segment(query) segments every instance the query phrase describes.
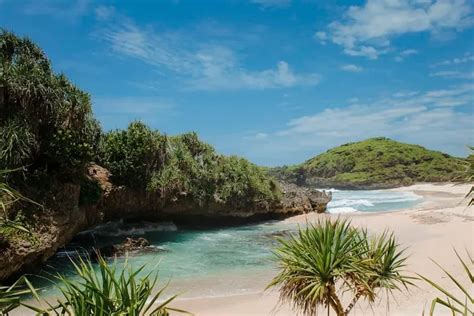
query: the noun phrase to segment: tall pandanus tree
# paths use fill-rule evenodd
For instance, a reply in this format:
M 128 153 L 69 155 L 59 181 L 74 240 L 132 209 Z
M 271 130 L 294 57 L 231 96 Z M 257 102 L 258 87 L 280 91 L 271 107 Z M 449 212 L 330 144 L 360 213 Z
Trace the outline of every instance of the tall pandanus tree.
M 10 32 L 0 29 L 0 169 L 15 169 L 20 168 L 29 169 L 23 175 L 33 176 L 34 171 L 48 172 L 52 170 L 60 170 L 63 174 L 68 176 L 82 170 L 84 165 L 94 159 L 101 134 L 99 123 L 93 118 L 90 96 L 71 83 L 65 75 L 55 73 L 50 62 L 43 50 L 29 39 L 20 37 Z
M 338 316 L 348 315 L 360 299 L 366 299 L 371 305 L 379 295 L 381 289 L 389 292 L 405 288 L 411 284 L 410 277 L 403 274 L 406 259 L 405 250 L 400 248 L 392 234 L 386 233 L 375 236 L 369 236 L 365 230 L 352 227 L 348 221 L 339 219 L 335 220 L 326 219 L 299 229 L 298 233 L 286 239 L 279 239 L 280 246 L 276 249 L 275 254 L 280 270 L 278 274 L 267 287 L 279 287 L 281 302 L 289 302 L 294 309 L 305 315 L 315 315 L 320 308 L 332 309 Z M 342 297 L 342 293 L 350 293 L 352 297 L 351 301 L 345 307 Z

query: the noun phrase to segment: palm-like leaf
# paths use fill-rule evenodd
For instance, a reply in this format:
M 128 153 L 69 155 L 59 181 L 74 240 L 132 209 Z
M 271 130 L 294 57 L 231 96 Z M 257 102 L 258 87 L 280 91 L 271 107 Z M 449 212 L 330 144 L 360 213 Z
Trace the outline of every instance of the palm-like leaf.
M 319 306 L 331 307 L 339 315 L 347 315 L 361 297 L 367 298 L 369 302 L 374 302 L 378 289 L 384 289 L 388 291 L 399 290 L 411 284 L 409 277 L 402 274 L 406 259 L 403 248 L 400 250 L 393 235 L 386 232 L 379 236 L 369 236 L 366 231 L 352 227 L 348 221 L 339 219 L 334 221 L 327 219 L 319 222 L 315 225 L 309 224 L 306 228 L 300 229 L 296 236 L 292 236 L 287 240 L 279 239 L 280 247 L 274 252 L 279 264 L 280 272 L 267 287 L 279 286 L 280 292 L 280 301 L 285 302 L 290 302 L 296 310 L 308 315 L 316 314 Z M 354 298 L 345 310 L 339 296 L 344 292 L 351 292 Z
M 166 286 L 154 293 L 158 280 L 157 275 L 153 276 L 149 273 L 143 277 L 139 277 L 145 266 L 134 269 L 130 267 L 126 261 L 123 267 L 118 267 L 117 262 L 109 263 L 99 256 L 98 272 L 94 267 L 90 260 L 80 259 L 73 264 L 78 280 L 72 280 L 62 275 L 57 276 L 58 282 L 63 285 L 58 285 L 63 297 L 59 299 L 55 305 L 51 304 L 48 312 L 58 315 L 96 315 L 100 316 L 113 315 L 128 315 L 133 316 L 146 315 L 163 316 L 168 315 L 170 310 L 190 314 L 184 311 L 169 307 L 169 303 L 175 299 L 176 295 L 169 298 L 155 305 L 162 295 Z
M 22 305 L 32 309 L 40 313 L 40 310 L 36 308 L 22 303 L 21 301 L 24 296 L 29 295 L 33 295 L 34 298 L 39 301 L 39 298 L 35 289 L 28 280 L 24 277 L 22 277 L 13 284 L 9 286 L 0 286 L 0 315 L 7 315 L 13 310 Z
M 453 293 L 453 291 L 449 291 L 437 283 L 422 275 L 418 276 L 444 295 L 433 299 L 430 310 L 430 315 L 434 315 L 435 310 L 438 305 L 446 306 L 453 314 L 458 313 L 464 316 L 473 315 L 474 313 L 474 295 L 471 293 L 474 285 L 474 276 L 472 270 L 474 266 L 474 261 L 469 252 L 466 251 L 468 259 L 467 263 L 454 248 L 454 251 L 467 276 L 469 285 L 465 286 L 462 282 L 454 277 L 450 272 L 434 261 L 433 261 L 454 284 L 457 290 L 457 293 Z

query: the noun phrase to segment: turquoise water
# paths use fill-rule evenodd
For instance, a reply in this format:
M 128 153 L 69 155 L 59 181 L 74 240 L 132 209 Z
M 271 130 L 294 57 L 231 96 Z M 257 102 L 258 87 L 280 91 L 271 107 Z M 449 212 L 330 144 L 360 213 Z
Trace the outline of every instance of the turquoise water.
M 250 275 L 272 271 L 275 266 L 271 252 L 276 244 L 276 237 L 292 232 L 299 228 L 297 224 L 279 221 L 272 221 L 258 224 L 204 230 L 179 228 L 172 223 L 137 223 L 131 224 L 111 223 L 98 227 L 94 230 L 82 234 L 83 239 L 81 243 L 72 244 L 52 258 L 44 269 L 45 273 L 58 272 L 70 274 L 71 270 L 68 255 L 74 255 L 83 247 L 89 251 L 93 243 L 99 246 L 119 243 L 129 236 L 146 238 L 153 247 L 152 252 L 130 255 L 128 262 L 135 266 L 148 265 L 143 273 L 158 270 L 161 279 L 172 279 L 174 283 L 199 280 L 202 285 L 208 280 L 213 280 L 208 287 L 196 289 L 195 295 L 208 295 L 223 294 L 223 291 L 230 293 L 245 292 L 251 286 L 248 281 L 238 283 L 231 287 L 217 290 L 212 288 L 222 276 L 230 274 L 244 279 Z M 378 191 L 341 191 L 333 190 L 333 200 L 328 206 L 329 213 L 349 213 L 391 211 L 411 207 L 420 202 L 422 198 L 410 192 Z

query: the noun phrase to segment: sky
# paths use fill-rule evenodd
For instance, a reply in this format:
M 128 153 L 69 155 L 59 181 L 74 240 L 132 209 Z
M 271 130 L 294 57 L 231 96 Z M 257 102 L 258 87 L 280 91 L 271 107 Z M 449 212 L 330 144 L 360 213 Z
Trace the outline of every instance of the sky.
M 159 1 L 27 0 L 0 0 L 0 27 L 31 38 L 42 47 L 51 60 L 55 70 L 64 73 L 76 84 L 91 95 L 94 112 L 105 130 L 125 128 L 131 120 L 141 120 L 163 133 L 172 134 L 195 131 L 207 142 L 223 153 L 243 156 L 260 165 L 272 166 L 299 163 L 340 144 L 381 136 L 416 144 L 460 156 L 468 155 L 467 145 L 474 145 L 474 2 L 467 0 L 375 0 L 361 1 L 309 0 L 163 0 Z

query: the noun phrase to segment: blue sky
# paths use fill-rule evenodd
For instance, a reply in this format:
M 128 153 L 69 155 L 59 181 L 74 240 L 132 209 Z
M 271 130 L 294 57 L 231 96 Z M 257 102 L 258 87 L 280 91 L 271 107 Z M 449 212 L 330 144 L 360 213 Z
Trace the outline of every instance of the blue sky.
M 336 145 L 376 136 L 385 136 L 462 156 L 467 155 L 466 144 L 474 144 L 474 19 L 472 2 L 460 0 L 443 1 L 439 0 L 319 1 L 313 0 L 115 1 L 72 0 L 68 1 L 0 0 L 0 26 L 31 38 L 45 50 L 57 71 L 66 73 L 77 85 L 91 94 L 95 113 L 105 129 L 124 128 L 132 119 L 140 119 L 164 133 L 174 134 L 193 130 L 223 153 L 241 155 L 259 164 L 271 166 L 301 162 Z

